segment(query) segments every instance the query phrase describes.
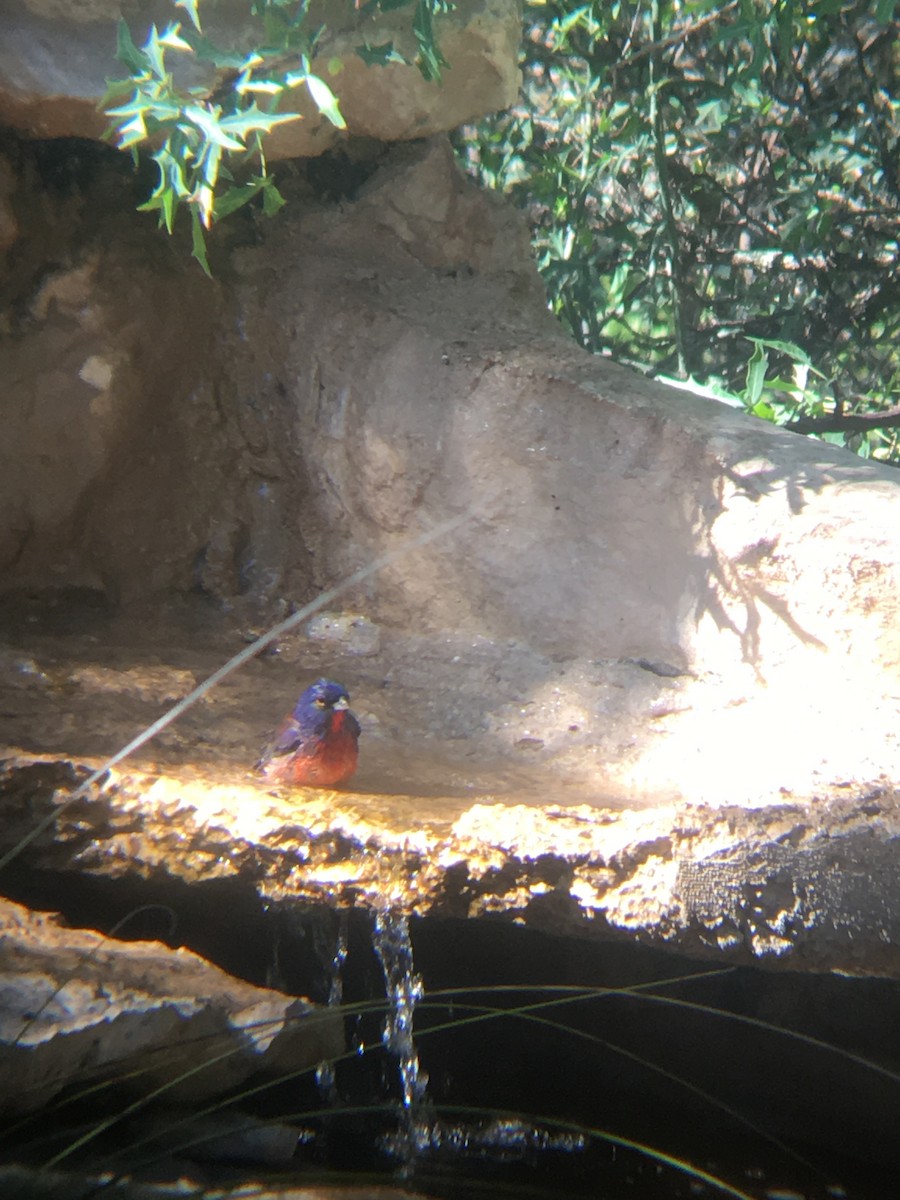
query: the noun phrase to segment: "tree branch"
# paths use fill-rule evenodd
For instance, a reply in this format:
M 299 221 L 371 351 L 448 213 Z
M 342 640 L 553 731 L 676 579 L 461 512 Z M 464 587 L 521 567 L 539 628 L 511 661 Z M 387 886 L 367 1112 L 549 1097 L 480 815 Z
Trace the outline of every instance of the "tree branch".
M 900 406 L 876 412 L 865 414 L 842 414 L 836 413 L 820 417 L 802 417 L 785 424 L 783 428 L 793 432 L 805 434 L 813 433 L 867 431 L 874 429 L 900 427 Z

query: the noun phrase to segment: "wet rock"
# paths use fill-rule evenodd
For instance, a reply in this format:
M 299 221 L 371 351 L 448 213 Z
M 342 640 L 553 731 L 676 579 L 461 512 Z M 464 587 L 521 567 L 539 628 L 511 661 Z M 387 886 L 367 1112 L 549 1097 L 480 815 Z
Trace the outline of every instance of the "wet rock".
M 233 1184 L 220 1183 L 213 1185 L 184 1178 L 174 1184 L 170 1181 L 145 1183 L 126 1178 L 110 1179 L 106 1173 L 90 1174 L 13 1166 L 0 1168 L 0 1187 L 5 1195 L 15 1196 L 17 1200 L 92 1200 L 100 1187 L 111 1200 L 171 1200 L 172 1195 L 189 1194 L 201 1187 L 210 1200 L 244 1200 L 250 1188 L 254 1200 L 426 1200 L 425 1194 L 386 1186 L 312 1186 L 306 1183 L 296 1187 L 279 1182 L 270 1185 L 262 1180 L 242 1180 Z
M 806 804 L 784 803 L 752 811 L 671 804 L 638 811 L 597 806 L 471 801 L 461 797 L 397 798 L 367 794 L 272 789 L 235 778 L 227 784 L 196 774 L 191 778 L 112 771 L 107 785 L 70 806 L 65 799 L 75 777 L 66 763 L 32 764 L 10 760 L 3 770 L 5 829 L 0 840 L 1 856 L 23 833 L 55 817 L 54 826 L 24 848 L 16 859 L 22 898 L 28 899 L 28 871 L 78 872 L 92 878 L 164 877 L 184 883 L 249 880 L 266 905 L 325 904 L 444 917 L 498 917 L 560 936 L 639 943 L 707 960 L 900 978 L 900 904 L 896 888 L 900 801 L 893 791 Z
M 220 1112 L 198 1117 L 188 1110 L 181 1112 L 169 1110 L 164 1116 L 132 1123 L 131 1127 L 149 1147 L 169 1156 L 184 1157 L 196 1162 L 233 1163 L 288 1167 L 299 1145 L 309 1135 L 300 1127 L 278 1122 L 265 1122 L 243 1113 Z

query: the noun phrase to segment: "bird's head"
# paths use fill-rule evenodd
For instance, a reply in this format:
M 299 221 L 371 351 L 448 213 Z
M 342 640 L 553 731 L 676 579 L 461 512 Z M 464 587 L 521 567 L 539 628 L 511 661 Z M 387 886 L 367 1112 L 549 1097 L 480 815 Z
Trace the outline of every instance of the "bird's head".
M 302 693 L 297 703 L 295 712 L 300 713 L 309 709 L 330 710 L 344 710 L 348 708 L 350 699 L 348 692 L 342 685 L 334 681 L 323 678 L 319 678 Z

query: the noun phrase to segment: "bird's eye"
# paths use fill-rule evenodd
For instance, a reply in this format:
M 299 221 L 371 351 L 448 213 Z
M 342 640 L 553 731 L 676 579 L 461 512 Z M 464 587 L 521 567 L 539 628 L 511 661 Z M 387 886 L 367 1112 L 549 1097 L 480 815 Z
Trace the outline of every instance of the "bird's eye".
M 317 707 L 322 708 L 326 707 L 326 701 L 321 698 L 316 698 L 313 704 Z

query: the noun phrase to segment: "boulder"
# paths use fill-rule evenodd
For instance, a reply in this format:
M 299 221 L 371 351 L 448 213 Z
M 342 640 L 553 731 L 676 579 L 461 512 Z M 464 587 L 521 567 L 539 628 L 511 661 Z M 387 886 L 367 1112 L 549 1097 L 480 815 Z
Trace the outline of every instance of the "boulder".
M 877 787 L 900 767 L 895 698 L 900 694 L 900 487 L 889 469 L 650 380 L 575 348 L 547 315 L 518 218 L 462 178 L 441 141 L 397 151 L 349 204 L 316 208 L 298 204 L 251 245 L 216 246 L 221 282 L 212 285 L 185 263 L 129 242 L 138 217 L 120 211 L 115 239 L 96 211 L 71 264 L 41 279 L 0 358 L 9 389 L 2 478 L 6 589 L 88 588 L 125 607 L 198 592 L 246 623 L 285 613 L 381 554 L 399 557 L 341 598 L 331 625 L 366 620 L 383 632 L 363 685 L 372 715 L 388 726 L 407 697 L 398 742 L 427 737 L 435 758 L 473 786 L 492 788 L 492 772 L 521 769 L 535 788 L 575 786 L 589 803 L 750 805 L 840 795 L 843 783 Z M 456 515 L 465 521 L 446 537 L 417 549 L 409 539 Z M 397 700 L 373 695 L 390 658 Z M 426 780 L 414 771 L 401 784 L 414 793 Z M 94 747 L 42 744 L 40 749 L 84 752 Z M 391 764 L 381 755 L 378 786 Z
M 274 1078 L 289 1070 L 313 1069 L 323 1060 L 341 1055 L 344 1043 L 340 1016 L 315 1009 L 305 1001 L 244 983 L 185 949 L 172 950 L 160 943 L 110 941 L 93 932 L 67 928 L 50 914 L 33 912 L 3 899 L 0 903 L 2 1018 L 0 1025 L 0 1074 L 3 1115 L 35 1111 L 70 1087 L 125 1078 L 132 1093 L 145 1096 L 158 1091 L 169 1104 L 196 1103 L 226 1094 L 255 1076 Z
M 341 131 L 320 115 L 304 87 L 290 92 L 287 103 L 303 118 L 281 126 L 266 142 L 269 159 L 318 155 L 351 136 L 398 142 L 433 135 L 513 104 L 519 88 L 518 53 L 522 22 L 516 0 L 460 0 L 434 22 L 440 50 L 448 64 L 439 83 L 426 81 L 416 66 L 394 61 L 386 66 L 370 66 L 355 52 L 362 45 L 381 46 L 390 41 L 411 61 L 416 54 L 411 5 L 375 17 L 353 4 L 326 4 L 330 31 L 319 44 L 312 67 L 337 94 L 348 129 Z M 140 4 L 140 12 L 118 0 L 84 0 L 74 4 L 53 0 L 16 0 L 6 7 L 0 53 L 0 121 L 34 138 L 101 138 L 108 121 L 99 107 L 108 80 L 126 77 L 125 68 L 115 60 L 117 22 L 124 17 L 138 46 L 142 45 L 152 22 L 161 30 L 173 20 L 191 28 L 186 13 L 166 0 Z M 261 21 L 252 19 L 246 0 L 222 0 L 198 6 L 205 37 L 220 49 L 243 54 L 266 40 Z M 188 72 L 181 66 L 187 55 L 169 51 L 167 65 L 188 84 L 214 92 L 230 73 L 191 58 Z M 312 10 L 309 27 L 320 25 L 322 13 Z

